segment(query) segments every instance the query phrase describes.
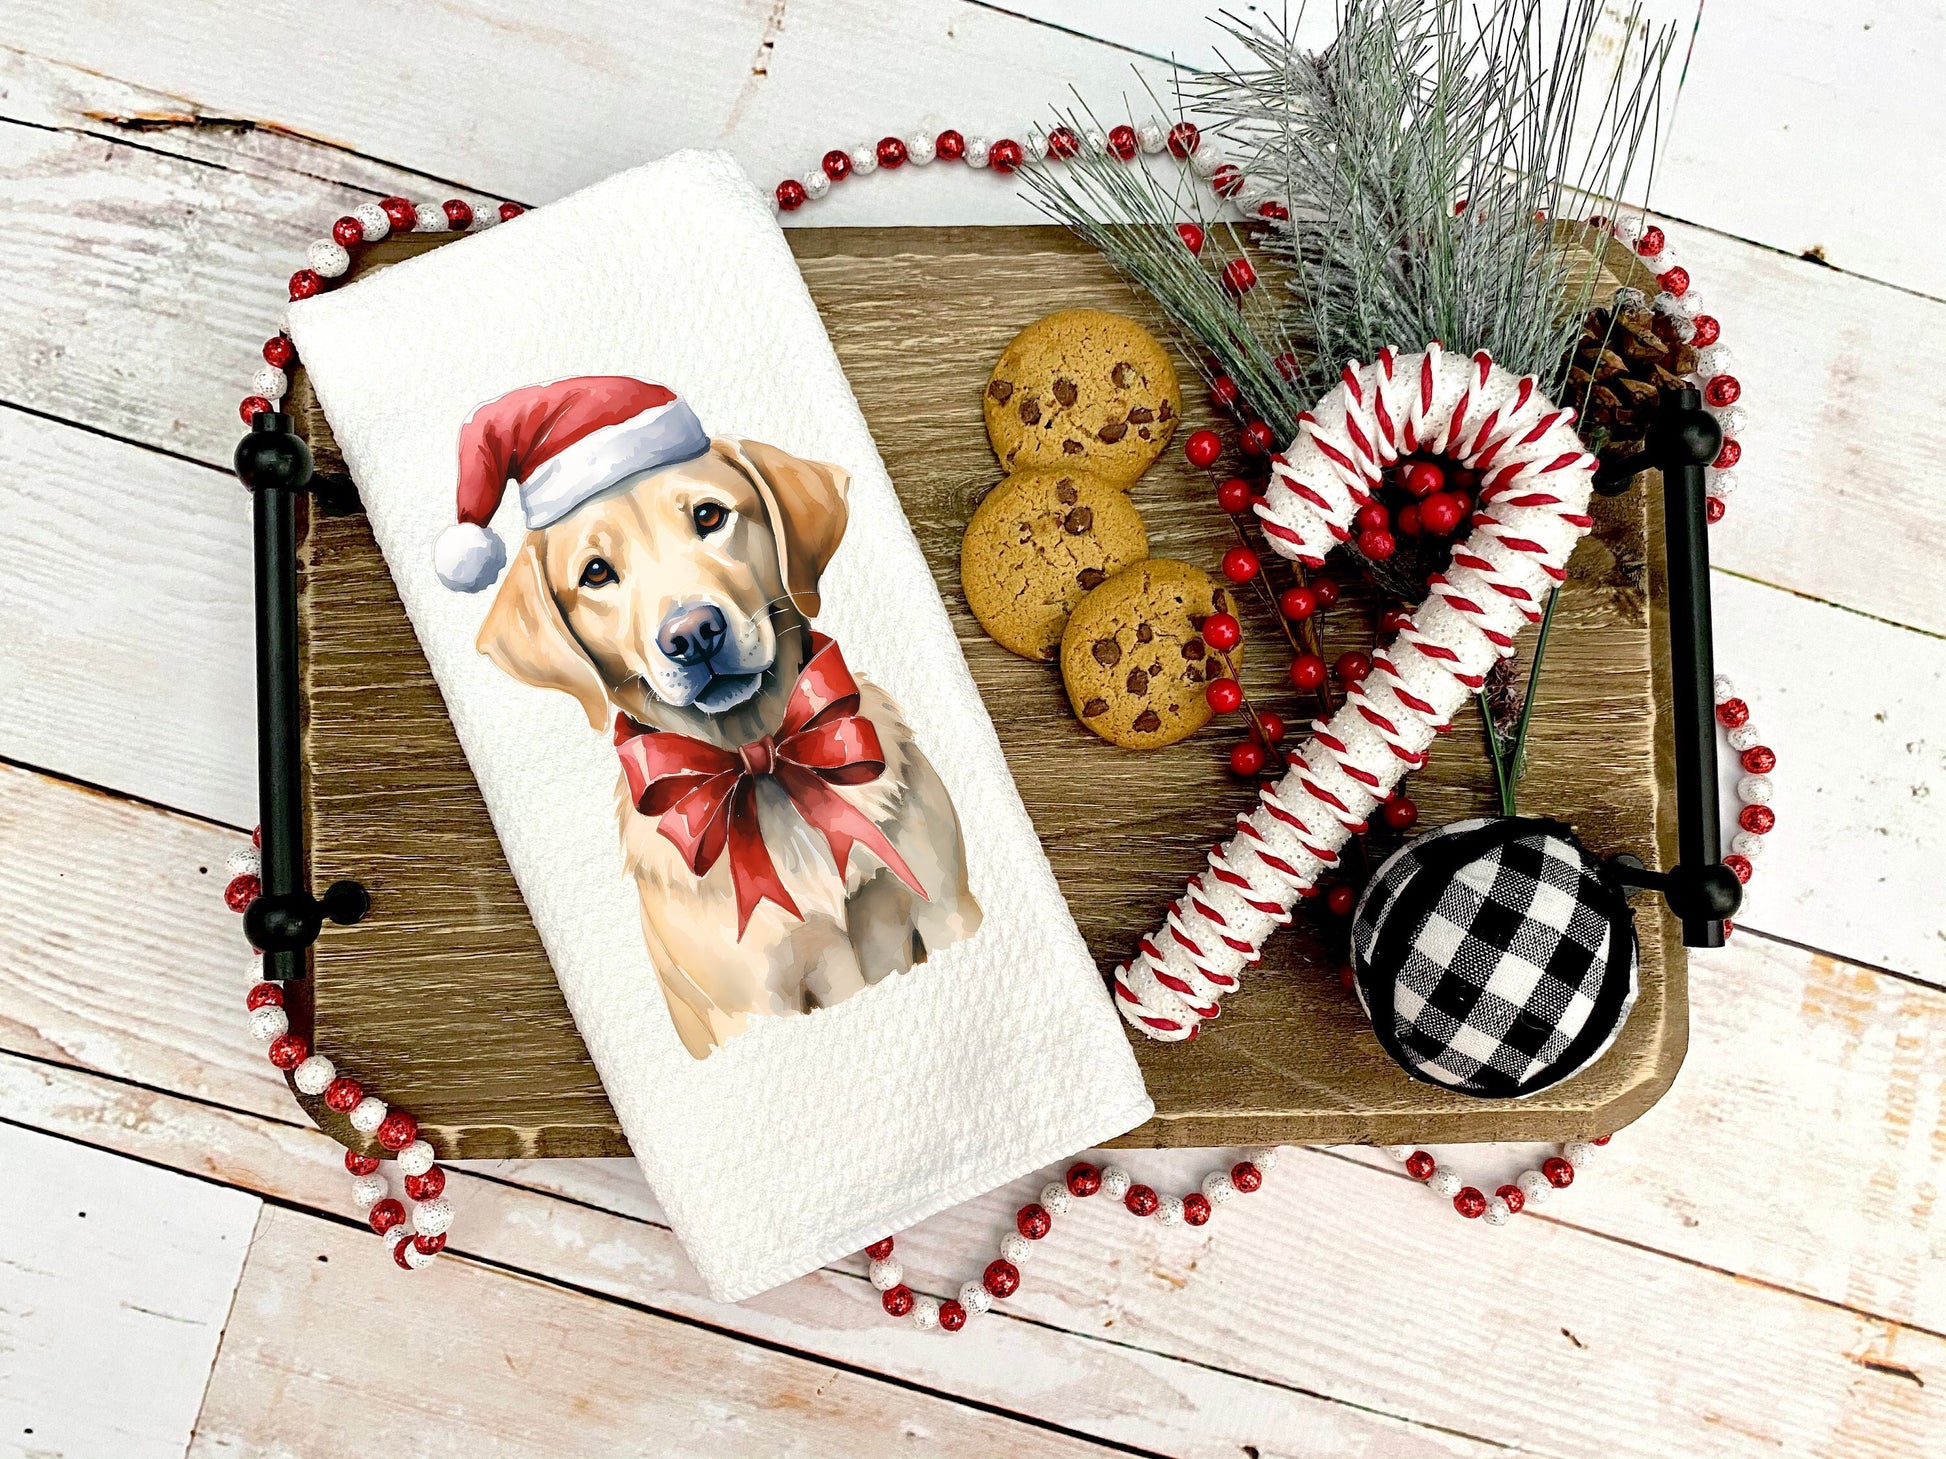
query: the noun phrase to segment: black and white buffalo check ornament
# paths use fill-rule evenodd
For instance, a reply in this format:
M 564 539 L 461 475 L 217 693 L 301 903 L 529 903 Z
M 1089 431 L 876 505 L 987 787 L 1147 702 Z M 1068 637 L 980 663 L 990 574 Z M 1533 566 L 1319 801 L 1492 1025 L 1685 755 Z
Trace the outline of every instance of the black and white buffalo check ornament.
M 1471 1095 L 1493 1098 L 1523 1097 L 1547 1088 L 1589 1065 L 1611 1046 L 1637 995 L 1637 942 L 1625 894 L 1565 825 L 1549 820 L 1510 817 L 1457 822 L 1410 842 L 1380 866 L 1355 911 L 1352 942 L 1357 991 L 1382 1046 L 1414 1077 Z

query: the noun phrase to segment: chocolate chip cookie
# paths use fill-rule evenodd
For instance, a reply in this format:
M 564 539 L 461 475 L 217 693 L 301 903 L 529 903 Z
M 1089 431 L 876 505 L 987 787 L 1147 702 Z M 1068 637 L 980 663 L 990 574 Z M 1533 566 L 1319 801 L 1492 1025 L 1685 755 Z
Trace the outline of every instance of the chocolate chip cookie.
M 1062 633 L 1073 606 L 1112 575 L 1148 555 L 1143 521 L 1122 487 L 1079 470 L 1023 471 L 1006 478 L 986 496 L 970 522 L 962 542 L 961 581 L 970 609 L 989 634 L 1012 653 L 1050 662 L 1058 656 Z
M 1212 717 L 1205 696 L 1206 681 L 1224 672 L 1201 638 L 1201 624 L 1214 611 L 1230 611 L 1229 593 L 1196 566 L 1169 559 L 1149 559 L 1122 570 L 1084 598 L 1071 612 L 1061 645 L 1061 671 L 1072 706 L 1084 725 L 1111 743 L 1130 749 L 1157 749 L 1191 735 Z M 1241 644 L 1230 655 L 1241 665 Z
M 1181 407 L 1180 385 L 1166 348 L 1131 319 L 1103 311 L 1079 309 L 1054 313 L 1027 327 L 1006 347 L 989 380 L 984 397 L 985 422 L 992 446 L 1009 472 L 1034 467 L 1080 467 L 1127 488 L 1160 455 L 1176 426 Z

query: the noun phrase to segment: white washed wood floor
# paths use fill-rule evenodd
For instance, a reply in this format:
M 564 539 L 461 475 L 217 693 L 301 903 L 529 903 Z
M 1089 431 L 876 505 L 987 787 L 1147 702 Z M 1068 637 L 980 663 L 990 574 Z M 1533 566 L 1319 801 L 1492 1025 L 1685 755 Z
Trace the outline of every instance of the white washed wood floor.
M 459 1174 L 455 1257 L 406 1280 L 349 1220 L 335 1147 L 308 1127 L 241 1027 L 239 938 L 216 882 L 254 819 L 248 551 L 243 498 L 225 472 L 247 376 L 305 243 L 351 206 L 392 191 L 545 200 L 681 144 L 726 145 L 764 185 L 838 142 L 948 123 L 997 135 L 1070 86 L 1107 98 L 1208 44 L 1196 5 L 1085 0 L 750 0 L 725 4 L 352 0 L 334 4 L 0 0 L 0 997 L 0 1453 L 62 1456 L 1064 1453 L 1098 1450 L 1204 1455 L 1919 1455 L 1946 1451 L 1946 928 L 1939 871 L 1946 786 L 1946 544 L 1946 277 L 1941 5 L 1776 0 L 1710 8 L 1658 188 L 1680 249 L 1728 327 L 1755 418 L 1742 495 L 1714 538 L 1720 653 L 1781 756 L 1780 828 L 1733 947 L 1693 964 L 1691 1053 L 1673 1093 L 1547 1214 L 1498 1232 L 1459 1222 L 1368 1152 L 1290 1152 L 1264 1196 L 1201 1233 L 1142 1230 L 1097 1209 L 1064 1226 L 1009 1313 L 947 1341 L 888 1325 L 852 1262 L 735 1309 L 709 1302 L 627 1163 L 504 1164 Z M 991 178 L 938 169 L 847 184 L 814 222 L 1019 221 L 1032 216 Z M 1002 1230 L 1027 1181 L 901 1237 L 915 1279 L 942 1292 Z M 1187 1179 L 1205 1160 L 1185 1151 L 1130 1161 L 1161 1184 Z M 1511 1172 L 1521 1152 L 1477 1152 L 1475 1166 Z

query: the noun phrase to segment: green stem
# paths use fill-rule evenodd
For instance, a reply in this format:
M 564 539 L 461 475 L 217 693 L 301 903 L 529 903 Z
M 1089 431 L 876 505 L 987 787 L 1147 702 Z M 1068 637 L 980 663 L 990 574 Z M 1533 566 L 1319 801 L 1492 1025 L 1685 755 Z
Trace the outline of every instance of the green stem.
M 1540 626 L 1512 748 L 1508 793 L 1502 798 L 1509 808 L 1506 814 L 1512 814 L 1512 788 L 1524 773 L 1526 748 L 1530 722 L 1535 702 L 1540 671 L 1553 620 L 1559 592 L 1558 588 L 1550 592 Z
M 1502 759 L 1499 735 L 1494 725 L 1491 709 L 1484 691 L 1478 691 L 1475 697 L 1482 724 L 1487 751 L 1494 773 L 1502 816 L 1512 816 L 1515 812 L 1512 786 Z

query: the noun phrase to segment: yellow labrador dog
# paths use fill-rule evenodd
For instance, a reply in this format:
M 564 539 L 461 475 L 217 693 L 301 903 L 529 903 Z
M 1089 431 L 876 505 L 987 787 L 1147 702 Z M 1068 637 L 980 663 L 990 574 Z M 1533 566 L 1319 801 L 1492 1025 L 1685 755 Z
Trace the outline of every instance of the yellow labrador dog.
M 760 443 L 719 439 L 695 459 L 635 474 L 547 526 L 526 533 L 479 633 L 477 647 L 522 683 L 572 694 L 598 730 L 619 712 L 647 730 L 676 732 L 733 752 L 779 730 L 790 694 L 812 651 L 809 618 L 819 610 L 818 583 L 847 523 L 847 473 Z M 770 901 L 758 902 L 742 932 L 728 855 L 699 877 L 621 782 L 619 816 L 625 861 L 638 889 L 643 930 L 677 1031 L 689 1052 L 700 1059 L 762 1015 L 796 1014 L 831 1005 L 977 930 L 982 913 L 968 890 L 962 834 L 947 790 L 888 695 L 860 678 L 858 713 L 876 729 L 884 767 L 875 779 L 834 789 L 880 830 L 924 890 L 923 898 L 863 845 L 853 846 L 841 879 L 830 847 L 773 777 L 757 776 L 751 785 L 764 844 L 799 917 Z

